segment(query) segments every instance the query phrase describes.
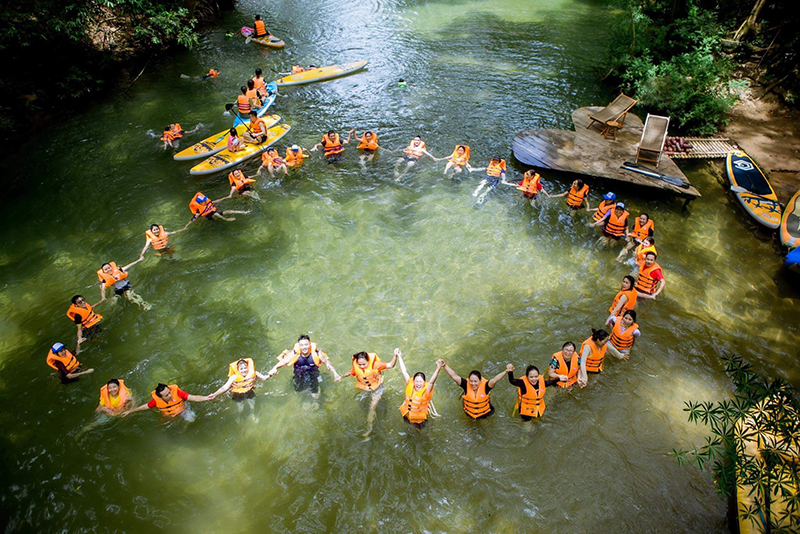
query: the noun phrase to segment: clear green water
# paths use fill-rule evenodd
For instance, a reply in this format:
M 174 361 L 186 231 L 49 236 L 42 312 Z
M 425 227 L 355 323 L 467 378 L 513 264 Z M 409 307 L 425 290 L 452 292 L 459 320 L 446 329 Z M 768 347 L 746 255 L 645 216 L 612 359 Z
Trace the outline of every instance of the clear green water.
M 493 375 L 508 363 L 546 367 L 550 355 L 566 340 L 580 341 L 599 325 L 626 269 L 612 261 L 615 253 L 594 247 L 594 235 L 555 200 L 532 209 L 511 190 L 498 191 L 477 211 L 470 195 L 479 177 L 451 182 L 429 160 L 396 184 L 391 153 L 362 169 L 352 149 L 337 167 L 315 159 L 285 180 L 261 180 L 261 205 L 235 199 L 222 207 L 255 210 L 231 223 L 200 222 L 173 240 L 177 252 L 167 259 L 151 255 L 130 272 L 135 288 L 155 307 L 146 313 L 124 301 L 103 305 L 105 336 L 87 345 L 80 359 L 97 372 L 64 388 L 44 364 L 47 347 L 56 340 L 74 345 L 74 329 L 64 315 L 70 296 L 79 292 L 98 300 L 94 272 L 106 259 L 124 263 L 138 256 L 147 224 L 156 221 L 173 230 L 189 220 L 188 201 L 198 189 L 218 198 L 228 189 L 224 175 L 194 178 L 147 134 L 170 122 L 205 125 L 189 142 L 220 130 L 230 122 L 221 112 L 246 74 L 259 65 L 283 69 L 295 62 L 324 64 L 370 58 L 369 71 L 334 82 L 285 91 L 273 109 L 294 127 L 285 142 L 311 146 L 325 129 L 375 128 L 385 146 L 402 147 L 419 131 L 435 156 L 447 155 L 456 143 L 469 142 L 477 165 L 496 152 L 508 158 L 512 134 L 530 127 L 570 127 L 570 110 L 610 99 L 596 81 L 608 11 L 599 1 L 423 3 L 365 2 L 346 8 L 339 1 L 271 2 L 269 25 L 289 43 L 284 51 L 267 51 L 223 35 L 249 22 L 256 5 L 248 2 L 202 36 L 199 49 L 153 62 L 128 95 L 99 102 L 85 113 L 57 123 L 3 161 L 4 192 L 0 217 L 0 337 L 2 453 L 0 512 L 7 531 L 244 532 L 392 531 L 723 532 L 725 507 L 706 474 L 677 466 L 666 452 L 701 441 L 703 432 L 685 422 L 684 399 L 718 399 L 730 393 L 717 356 L 735 350 L 763 372 L 798 383 L 798 294 L 784 275 L 772 241 L 754 228 L 702 163 L 684 167 L 705 195 L 684 212 L 679 202 L 638 191 L 616 190 L 635 214 L 645 209 L 654 219 L 668 285 L 662 299 L 639 306 L 643 335 L 628 363 L 610 362 L 604 375 L 579 392 L 549 391 L 545 418 L 525 425 L 510 414 L 516 391 L 504 380 L 492 395 L 498 413 L 486 422 L 470 423 L 461 413 L 458 387 L 443 376 L 434 395 L 441 416 L 420 434 L 401 422 L 402 378 L 390 370 L 372 440 L 361 441 L 367 404 L 357 400 L 352 381 L 336 385 L 325 372 L 320 403 L 293 392 L 288 370 L 258 388 L 258 424 L 239 418 L 230 399 L 195 405 L 195 423 L 164 423 L 153 412 L 99 423 L 93 414 L 100 386 L 110 377 L 124 378 L 140 400 L 160 381 L 176 382 L 191 393 L 208 394 L 225 381 L 228 362 L 249 355 L 262 370 L 301 333 L 310 333 L 343 373 L 356 350 L 375 351 L 387 359 L 398 345 L 412 369 L 432 372 L 435 358 L 444 357 L 462 374 L 475 367 Z M 208 84 L 180 80 L 179 74 L 201 74 L 214 65 L 224 76 Z M 544 174 L 550 192 L 563 192 L 569 178 Z M 393 87 L 400 76 L 410 81 L 405 93 Z M 592 184 L 593 204 L 608 186 Z

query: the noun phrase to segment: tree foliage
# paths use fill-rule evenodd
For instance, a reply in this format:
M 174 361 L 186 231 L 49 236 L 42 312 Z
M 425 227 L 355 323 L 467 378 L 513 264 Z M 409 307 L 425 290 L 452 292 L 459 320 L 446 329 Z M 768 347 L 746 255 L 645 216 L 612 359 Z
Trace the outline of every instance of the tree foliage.
M 688 413 L 689 421 L 709 427 L 711 434 L 702 446 L 687 450 L 673 450 L 673 454 L 681 464 L 692 463 L 703 469 L 710 468 L 716 479 L 718 492 L 725 496 L 736 496 L 738 487 L 744 489 L 752 499 L 752 504 L 737 508 L 740 519 L 754 522 L 758 530 L 765 532 L 800 532 L 800 481 L 798 469 L 798 456 L 800 452 L 800 412 L 793 388 L 781 379 L 769 381 L 755 373 L 751 366 L 734 354 L 723 358 L 726 372 L 734 385 L 734 398 L 718 402 L 686 402 L 684 411 Z M 782 501 L 782 506 L 776 506 L 776 501 Z

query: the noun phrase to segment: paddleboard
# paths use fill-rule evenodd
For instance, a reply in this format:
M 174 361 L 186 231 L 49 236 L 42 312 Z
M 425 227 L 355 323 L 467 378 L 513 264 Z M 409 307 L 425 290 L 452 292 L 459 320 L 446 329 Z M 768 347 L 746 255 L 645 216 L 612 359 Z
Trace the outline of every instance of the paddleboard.
M 740 193 L 734 192 L 734 194 L 745 209 L 756 221 L 769 228 L 776 229 L 780 225 L 781 207 L 773 190 L 766 177 L 751 158 L 746 153 L 739 151 L 731 151 L 728 155 L 726 161 L 727 176 L 731 184 L 748 191 Z
M 178 161 L 185 161 L 209 157 L 227 148 L 228 135 L 230 129 L 226 129 L 211 136 L 174 155 L 174 159 Z M 266 128 L 272 127 L 280 121 L 281 117 L 275 114 L 264 116 L 263 118 Z M 247 130 L 250 121 L 248 120 L 243 123 L 240 121 L 236 128 L 237 133 L 240 137 Z
M 317 82 L 325 81 L 347 75 L 358 71 L 364 68 L 368 62 L 366 59 L 361 61 L 327 66 L 308 70 L 301 73 L 291 75 L 275 80 L 275 83 L 280 87 L 300 85 Z
M 251 41 L 270 48 L 280 49 L 285 47 L 285 42 L 273 34 L 271 33 L 267 37 L 260 38 L 252 36 Z M 249 37 L 254 34 L 254 30 L 249 27 L 242 27 L 241 30 L 242 36 Z
M 213 155 L 191 169 L 189 174 L 196 175 L 204 175 L 216 173 L 235 166 L 251 158 L 260 154 L 266 150 L 285 135 L 292 128 L 287 124 L 281 124 L 272 127 L 267 130 L 267 140 L 260 145 L 246 144 L 245 147 L 235 152 L 230 152 L 227 148 L 214 155 Z
M 780 227 L 780 234 L 781 242 L 786 246 L 792 248 L 800 246 L 800 190 L 798 190 L 787 204 L 782 217 Z

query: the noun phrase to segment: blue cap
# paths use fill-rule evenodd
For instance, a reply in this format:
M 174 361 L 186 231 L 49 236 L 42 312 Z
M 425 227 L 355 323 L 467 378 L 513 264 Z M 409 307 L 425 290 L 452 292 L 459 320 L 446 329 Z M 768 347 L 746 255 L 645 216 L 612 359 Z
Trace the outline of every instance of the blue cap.
M 61 343 L 54 343 L 51 348 L 52 352 L 57 353 L 64 349 L 66 347 Z
M 624 203 L 620 202 L 618 202 L 615 207 L 624 209 L 625 207 Z
M 204 203 L 209 199 L 204 195 L 198 195 L 197 197 L 197 201 L 200 203 Z
M 612 192 L 608 192 L 603 198 L 609 201 L 613 201 L 616 199 L 616 195 Z

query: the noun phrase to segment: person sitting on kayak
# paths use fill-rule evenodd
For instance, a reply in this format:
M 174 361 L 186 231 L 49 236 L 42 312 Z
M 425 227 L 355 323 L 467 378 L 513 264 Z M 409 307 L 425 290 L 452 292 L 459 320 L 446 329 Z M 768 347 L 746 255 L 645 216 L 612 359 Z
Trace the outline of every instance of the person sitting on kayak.
M 427 155 L 436 160 L 435 156 L 434 156 L 426 150 L 426 146 L 419 135 L 416 135 L 411 141 L 408 146 L 403 151 L 403 156 L 396 161 L 395 166 L 395 179 L 398 180 L 403 176 L 417 163 L 419 159 Z M 398 168 L 405 160 L 406 164 L 406 167 L 403 173 L 399 173 Z
M 242 139 L 238 135 L 236 128 L 230 128 L 229 135 L 227 143 L 227 148 L 229 152 L 233 153 L 239 150 L 244 147 L 244 143 Z
M 266 86 L 266 82 L 264 78 L 262 69 L 256 68 L 254 73 L 255 75 L 252 79 L 254 86 L 259 97 L 263 99 L 268 96 L 268 92 Z
M 253 79 L 250 79 L 246 81 L 247 89 L 245 95 L 248 99 L 252 110 L 256 110 L 262 106 L 260 98 Z
M 266 126 L 262 120 L 257 115 L 256 111 L 250 111 L 249 115 L 250 117 L 250 124 L 248 130 L 243 133 L 243 138 L 246 143 L 253 144 L 262 144 L 268 139 Z
M 254 21 L 254 38 L 262 38 L 271 35 L 267 29 L 259 14 L 256 14 Z
M 291 67 L 291 72 L 281 72 L 277 74 L 280 76 L 286 76 L 298 74 L 312 70 L 318 68 L 314 65 L 311 65 L 307 68 L 303 68 L 300 64 L 296 64 Z
M 266 152 L 262 154 L 262 163 L 258 171 L 260 175 L 262 168 L 266 168 L 272 177 L 274 177 L 276 172 L 283 172 L 286 176 L 288 173 L 288 169 L 286 163 L 280 156 L 278 152 L 274 147 L 269 147 Z
M 162 136 L 160 140 L 164 142 L 163 146 L 165 150 L 169 147 L 176 148 L 176 141 L 182 138 L 184 135 L 192 133 L 198 129 L 201 125 L 199 124 L 191 130 L 187 131 L 183 129 L 179 123 L 171 124 L 164 128 Z

